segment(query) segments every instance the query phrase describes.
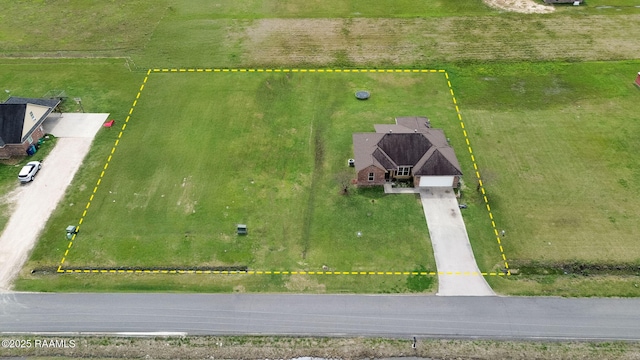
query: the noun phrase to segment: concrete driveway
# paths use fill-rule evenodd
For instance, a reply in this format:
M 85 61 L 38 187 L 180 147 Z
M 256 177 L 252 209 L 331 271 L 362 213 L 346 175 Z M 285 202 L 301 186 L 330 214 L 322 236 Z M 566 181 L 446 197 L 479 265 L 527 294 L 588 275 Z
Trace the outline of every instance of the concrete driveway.
M 455 194 L 451 188 L 421 188 L 420 195 L 433 248 L 438 272 L 443 274 L 438 276 L 439 288 L 437 295 L 444 296 L 491 296 L 495 295 L 478 269 L 465 226 Z
M 43 124 L 44 131 L 57 137 L 74 138 L 93 138 L 102 125 L 107 119 L 109 114 L 103 113 L 64 113 L 60 114 L 53 114 L 47 118 Z
M 88 151 L 95 135 L 103 122 L 107 119 L 108 114 L 56 114 L 51 122 L 47 119 L 44 123 L 45 132 L 53 134 L 58 138 L 56 146 L 43 161 L 42 168 L 32 183 L 20 185 L 16 177 L 16 187 L 5 199 L 11 203 L 12 214 L 0 236 L 0 292 L 8 290 L 13 279 L 26 261 L 29 253 L 35 244 L 49 217 L 61 199 Z M 64 229 L 60 229 L 61 240 L 64 236 Z

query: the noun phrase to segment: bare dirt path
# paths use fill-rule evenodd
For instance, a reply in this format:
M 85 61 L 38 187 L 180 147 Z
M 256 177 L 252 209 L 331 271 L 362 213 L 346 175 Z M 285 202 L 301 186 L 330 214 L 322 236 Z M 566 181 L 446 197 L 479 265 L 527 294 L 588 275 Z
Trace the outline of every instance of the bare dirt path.
M 108 114 L 69 114 L 69 118 L 73 118 L 75 122 L 68 128 L 72 137 L 60 137 L 65 135 L 64 131 L 56 131 L 46 125 L 44 131 L 54 133 L 58 137 L 57 144 L 43 162 L 42 168 L 33 182 L 21 185 L 7 196 L 8 200 L 14 202 L 12 206 L 13 212 L 3 232 L 0 236 L 0 292 L 9 290 L 11 282 L 27 259 L 29 253 L 35 244 L 48 219 L 64 195 L 67 188 L 81 164 L 90 147 L 92 140 L 101 124 Z M 65 123 L 63 115 L 59 122 Z M 61 236 L 64 237 L 64 229 L 61 229 Z

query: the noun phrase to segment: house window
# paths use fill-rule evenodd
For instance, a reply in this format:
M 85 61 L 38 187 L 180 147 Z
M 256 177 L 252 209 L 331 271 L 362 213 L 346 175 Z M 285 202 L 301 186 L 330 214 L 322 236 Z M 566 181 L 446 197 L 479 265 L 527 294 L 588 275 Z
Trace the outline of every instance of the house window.
M 396 175 L 399 176 L 409 176 L 411 171 L 412 166 L 399 166 Z
M 33 121 L 34 121 L 35 123 L 36 119 L 32 111 L 29 112 L 29 113 L 32 120 Z
M 374 181 L 374 173 L 372 172 L 370 172 L 368 176 L 368 181 Z
M 33 143 L 33 139 L 31 135 L 29 135 L 29 138 L 28 136 L 27 140 L 30 145 Z

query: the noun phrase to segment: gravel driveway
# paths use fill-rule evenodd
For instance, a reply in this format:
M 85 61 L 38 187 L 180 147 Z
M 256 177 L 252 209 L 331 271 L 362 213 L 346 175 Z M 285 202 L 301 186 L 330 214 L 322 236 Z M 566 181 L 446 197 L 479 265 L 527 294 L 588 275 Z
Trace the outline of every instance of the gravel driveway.
M 58 138 L 56 146 L 44 160 L 40 171 L 33 182 L 21 185 L 16 181 L 16 188 L 6 197 L 12 204 L 13 212 L 4 230 L 0 236 L 0 292 L 9 290 L 12 279 L 16 276 L 27 259 L 30 251 L 35 244 L 49 217 L 61 199 L 88 151 L 94 137 L 101 125 L 107 118 L 109 114 L 63 114 L 52 119 L 46 119 L 44 124 L 45 132 L 54 134 Z M 64 236 L 64 229 L 60 229 L 61 238 Z

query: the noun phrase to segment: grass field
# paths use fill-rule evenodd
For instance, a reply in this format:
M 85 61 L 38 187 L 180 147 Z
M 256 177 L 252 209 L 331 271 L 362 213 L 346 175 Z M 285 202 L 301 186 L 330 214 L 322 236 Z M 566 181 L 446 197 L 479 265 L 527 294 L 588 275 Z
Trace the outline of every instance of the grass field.
M 639 62 L 624 63 L 538 64 L 520 64 L 471 67 L 452 72 L 453 81 L 459 86 L 459 94 L 476 149 L 482 155 L 479 161 L 487 191 L 500 226 L 506 229 L 504 244 L 512 267 L 532 276 L 512 277 L 504 284 L 502 279 L 491 279 L 495 288 L 507 288 L 518 294 L 552 293 L 551 287 L 564 294 L 596 294 L 600 292 L 628 296 L 638 296 L 637 265 L 640 261 L 640 246 L 636 240 L 640 229 L 638 218 L 638 185 L 640 164 L 636 155 L 639 149 L 634 134 L 639 130 L 634 111 L 639 93 L 631 81 Z M 603 275 L 622 276 L 613 279 Z
M 359 2 L 233 2 L 225 1 L 158 1 L 91 3 L 77 1 L 5 2 L 0 17 L 0 81 L 16 95 L 38 96 L 51 89 L 65 88 L 71 96 L 81 96 L 88 111 L 111 112 L 121 124 L 148 67 L 299 67 L 440 68 L 448 70 L 499 228 L 505 228 L 504 251 L 518 276 L 487 278 L 496 291 L 506 294 L 592 296 L 638 296 L 638 219 L 637 110 L 638 91 L 631 84 L 639 68 L 640 11 L 635 0 L 594 0 L 583 6 L 558 6 L 552 15 L 509 14 L 489 9 L 479 0 L 431 1 L 418 4 L 401 1 Z M 288 270 L 316 268 L 321 265 L 365 269 L 369 255 L 361 249 L 386 243 L 382 239 L 345 238 L 341 256 L 329 256 L 335 232 L 353 234 L 342 215 L 355 208 L 363 211 L 349 217 L 350 223 L 404 236 L 377 218 L 409 221 L 390 210 L 394 208 L 420 215 L 418 204 L 410 199 L 393 200 L 378 193 L 357 192 L 348 197 L 336 196 L 344 158 L 350 157 L 350 138 L 341 134 L 371 130 L 371 124 L 394 118 L 396 109 L 424 113 L 446 130 L 468 176 L 473 172 L 446 86 L 430 88 L 394 75 L 362 84 L 393 89 L 388 102 L 368 102 L 371 112 L 356 108 L 338 98 L 339 91 L 361 85 L 333 75 L 313 84 L 298 74 L 286 81 L 276 77 L 269 84 L 279 95 L 258 92 L 266 78 L 209 84 L 196 74 L 152 74 L 134 115 L 69 258 L 70 265 L 87 266 L 128 264 L 143 267 L 172 261 L 175 266 L 190 266 L 188 258 L 209 266 L 269 266 Z M 61 229 L 77 221 L 118 134 L 103 130 L 66 197 L 50 223 L 16 287 L 27 290 L 75 290 L 264 291 L 395 292 L 410 289 L 407 277 L 367 278 L 370 288 L 356 277 L 319 278 L 278 276 L 218 278 L 150 275 L 144 279 L 128 275 L 101 276 L 28 274 L 35 267 L 55 267 L 66 245 Z M 465 176 L 465 220 L 480 269 L 494 270 L 500 267 L 497 247 L 481 197 L 476 191 L 473 177 Z M 415 254 L 396 263 L 395 256 L 415 247 L 375 248 L 375 262 L 408 270 L 432 262 L 428 241 L 421 243 L 430 253 L 424 261 Z M 203 155 L 199 136 L 215 154 L 231 151 L 253 159 L 250 164 L 262 171 L 262 178 L 244 167 Z M 244 137 L 258 138 L 247 146 L 217 143 L 205 132 L 213 122 L 220 133 L 241 143 Z M 234 222 L 265 222 L 250 227 L 251 235 L 240 243 L 231 235 Z M 98 57 L 123 57 L 115 60 L 6 60 L 13 57 Z M 183 130 L 157 119 L 185 114 Z M 168 245 L 138 252 L 158 236 Z M 412 91 L 442 100 L 432 103 L 414 97 Z M 137 165 L 125 162 L 143 155 L 150 163 Z M 27 29 L 18 25 L 37 18 L 40 26 Z M 253 155 L 274 147 L 281 156 Z M 223 118 L 237 115 L 245 121 L 228 124 Z M 314 154 L 319 143 L 324 151 L 319 164 Z M 318 99 L 329 102 L 327 107 L 313 108 Z M 145 177 L 145 192 L 134 176 Z M 277 120 L 271 128 L 264 122 L 270 116 Z M 172 147 L 168 160 L 160 149 Z M 169 162 L 189 170 L 181 174 Z M 0 166 L 0 178 L 12 171 Z M 207 124 L 193 120 L 204 113 Z M 143 209 L 167 218 L 144 215 Z M 203 166 L 216 167 L 213 177 Z M 216 96 L 229 106 L 220 108 Z M 104 253 L 90 244 L 102 244 Z M 415 235 L 425 230 L 407 229 Z
M 374 123 L 392 123 L 394 115 L 429 114 L 434 125 L 445 129 L 454 142 L 463 142 L 443 73 L 423 74 L 348 74 L 152 73 L 81 226 L 81 231 L 64 263 L 64 268 L 219 268 L 245 266 L 252 270 L 301 271 L 346 271 L 399 271 L 436 270 L 420 203 L 414 195 L 385 195 L 379 190 L 352 189 L 350 195 L 341 194 L 341 183 L 354 177 L 353 170 L 345 165 L 351 155 L 351 132 L 372 131 Z M 29 268 L 57 267 L 59 260 L 52 257 L 64 244 L 59 230 L 67 222 L 73 222 L 84 208 L 82 200 L 63 206 L 34 252 Z M 378 289 L 365 276 L 346 282 L 371 292 L 391 291 L 384 280 Z M 335 287 L 341 290 L 344 280 L 330 277 L 313 278 L 318 284 L 308 288 L 313 291 Z M 375 97 L 365 102 L 356 101 L 352 93 L 361 88 L 370 89 Z M 98 168 L 94 178 L 77 185 L 88 199 L 100 172 Z M 234 232 L 236 223 L 248 223 L 251 235 L 239 238 Z M 289 288 L 292 281 L 282 281 L 278 276 L 268 290 Z M 411 289 L 409 282 L 399 286 L 394 279 L 393 292 Z M 498 248 L 494 245 L 493 262 L 499 262 Z

